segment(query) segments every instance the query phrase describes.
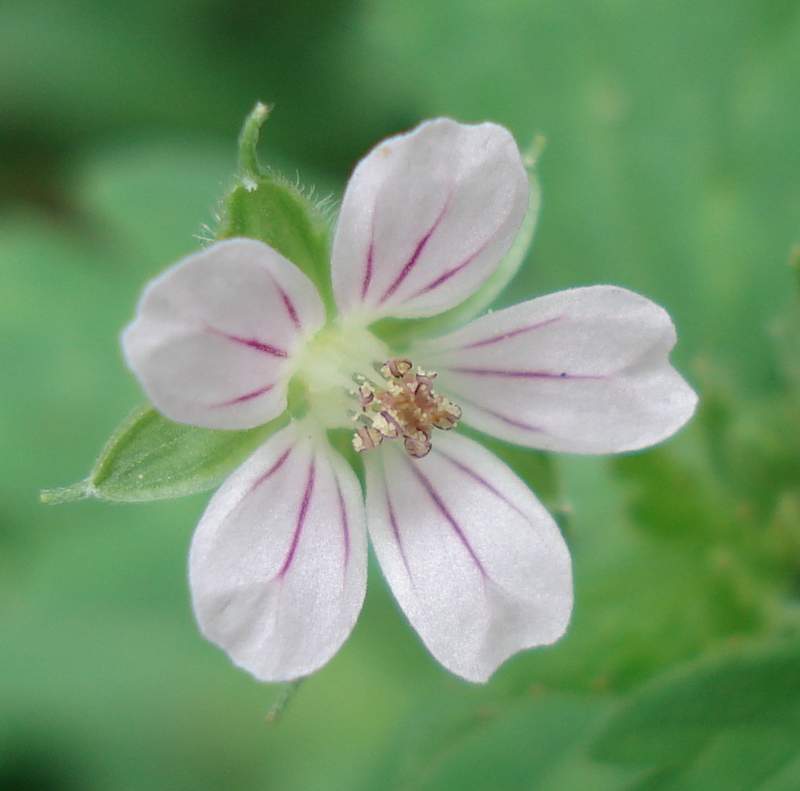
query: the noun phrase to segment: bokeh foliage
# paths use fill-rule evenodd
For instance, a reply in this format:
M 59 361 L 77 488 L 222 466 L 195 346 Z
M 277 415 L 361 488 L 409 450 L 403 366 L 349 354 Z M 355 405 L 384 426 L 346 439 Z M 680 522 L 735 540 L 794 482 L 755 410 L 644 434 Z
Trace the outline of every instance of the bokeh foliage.
M 796 789 L 800 784 L 798 684 L 800 613 L 800 315 L 797 274 L 787 264 L 800 238 L 800 6 L 792 0 L 570 0 L 296 3 L 207 0 L 121 2 L 8 0 L 0 8 L 0 241 L 3 396 L 0 425 L 5 447 L 0 484 L 0 788 L 75 789 L 486 789 Z M 83 503 L 47 510 L 36 501 L 38 488 L 81 479 L 114 425 L 142 399 L 120 359 L 118 337 L 146 280 L 205 237 L 235 167 L 235 139 L 241 119 L 258 97 L 277 104 L 262 146 L 262 158 L 289 177 L 337 197 L 355 160 L 378 139 L 436 114 L 504 123 L 524 146 L 539 132 L 549 141 L 539 166 L 543 207 L 532 254 L 500 304 L 574 285 L 611 281 L 644 293 L 669 308 L 680 331 L 675 360 L 701 394 L 701 413 L 679 437 L 660 448 L 614 460 L 545 457 L 496 446 L 558 514 L 574 555 L 577 602 L 573 625 L 561 644 L 514 658 L 486 688 L 466 685 L 437 668 L 399 614 L 374 567 L 364 614 L 351 640 L 327 668 L 301 686 L 277 726 L 262 723 L 277 689 L 257 685 L 199 637 L 192 620 L 185 580 L 186 549 L 206 496 L 135 506 Z

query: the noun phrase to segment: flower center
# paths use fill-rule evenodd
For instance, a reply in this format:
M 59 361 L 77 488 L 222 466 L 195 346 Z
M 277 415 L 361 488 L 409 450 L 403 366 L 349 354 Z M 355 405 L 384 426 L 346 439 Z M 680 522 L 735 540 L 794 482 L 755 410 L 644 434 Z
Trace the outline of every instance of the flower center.
M 296 387 L 290 387 L 290 411 L 294 407 L 303 412 L 307 411 L 324 428 L 352 428 L 353 400 L 352 392 L 357 378 L 372 375 L 375 369 L 375 362 L 386 358 L 388 354 L 386 346 L 368 330 L 355 326 L 336 323 L 319 332 L 297 355 L 294 380 Z M 296 403 L 292 404 L 293 390 Z
M 405 450 L 413 457 L 422 458 L 431 451 L 431 437 L 433 429 L 449 430 L 456 426 L 461 416 L 461 409 L 450 400 L 434 392 L 433 383 L 438 374 L 417 368 L 415 372 L 412 361 L 402 358 L 391 358 L 379 370 L 384 381 L 376 383 L 361 374 L 355 377 L 358 387 L 354 394 L 358 399 L 361 408 L 355 419 L 362 424 L 357 428 L 353 438 L 353 447 L 360 453 L 377 447 L 384 440 L 402 439 Z
M 362 326 L 337 322 L 318 333 L 298 354 L 289 393 L 289 411 L 298 418 L 307 414 L 324 429 L 351 428 L 356 424 L 353 445 L 356 451 L 363 452 L 376 447 L 386 440 L 401 440 L 407 453 L 416 458 L 422 458 L 430 452 L 433 429 L 448 430 L 456 426 L 461 416 L 461 408 L 433 390 L 436 372 L 415 368 L 409 359 L 391 357 L 385 344 Z

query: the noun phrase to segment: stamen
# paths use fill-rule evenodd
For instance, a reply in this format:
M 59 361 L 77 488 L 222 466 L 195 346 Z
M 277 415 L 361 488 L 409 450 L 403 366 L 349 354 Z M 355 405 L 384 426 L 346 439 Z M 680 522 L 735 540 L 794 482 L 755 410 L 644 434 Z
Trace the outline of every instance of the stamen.
M 358 388 L 357 392 L 360 404 L 364 407 L 370 404 L 374 399 L 374 392 L 372 388 L 369 384 L 361 384 Z
M 422 458 L 430 452 L 432 445 L 430 440 L 423 432 L 418 432 L 416 437 L 405 437 L 404 442 L 405 450 L 413 457 L 418 458 Z
M 380 431 L 372 427 L 361 427 L 357 429 L 353 439 L 353 444 L 354 448 L 357 452 L 361 452 L 375 448 L 381 443 L 383 436 Z
M 390 377 L 401 378 L 412 370 L 413 366 L 410 360 L 393 358 L 388 361 L 381 367 L 381 372 L 386 379 Z
M 356 431 L 352 441 L 356 451 L 363 452 L 378 446 L 383 440 L 402 439 L 406 453 L 415 458 L 422 458 L 431 451 L 431 438 L 433 429 L 450 430 L 456 426 L 462 414 L 461 408 L 443 396 L 435 394 L 433 386 L 437 373 L 417 368 L 415 373 L 412 361 L 404 358 L 392 358 L 379 367 L 379 371 L 384 381 L 379 384 L 374 384 L 359 377 L 357 389 L 353 393 L 359 402 L 360 410 L 355 419 L 363 424 Z
M 444 430 L 449 430 L 456 426 L 462 415 L 462 411 L 460 407 L 452 402 L 448 402 L 440 411 L 435 414 L 433 421 L 433 425 L 437 428 Z

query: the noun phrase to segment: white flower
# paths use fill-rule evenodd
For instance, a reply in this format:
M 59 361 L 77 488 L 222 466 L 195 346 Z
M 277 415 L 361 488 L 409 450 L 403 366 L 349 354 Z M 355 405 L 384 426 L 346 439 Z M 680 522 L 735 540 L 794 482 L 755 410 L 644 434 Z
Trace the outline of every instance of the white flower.
M 415 344 L 399 361 L 368 328 L 378 319 L 428 317 L 459 305 L 486 281 L 507 251 L 525 215 L 529 193 L 526 173 L 512 136 L 498 125 L 435 120 L 378 145 L 357 167 L 346 189 L 334 241 L 331 267 L 334 296 L 340 315 L 327 321 L 323 304 L 310 280 L 272 248 L 255 240 L 229 239 L 183 260 L 148 285 L 122 341 L 128 362 L 156 407 L 172 420 L 213 429 L 245 429 L 268 422 L 287 409 L 287 389 L 291 378 L 303 386 L 309 412 L 274 435 L 219 488 L 198 525 L 190 553 L 190 579 L 194 608 L 202 632 L 258 679 L 274 681 L 303 677 L 326 663 L 349 635 L 362 605 L 366 583 L 368 528 L 378 560 L 398 602 L 432 654 L 449 670 L 471 681 L 485 681 L 504 660 L 521 649 L 552 643 L 564 633 L 573 607 L 570 556 L 555 522 L 519 478 L 484 446 L 448 428 L 458 419 L 485 433 L 528 447 L 580 453 L 611 453 L 647 447 L 675 433 L 692 415 L 697 397 L 667 361 L 677 336 L 667 313 L 647 299 L 615 286 L 570 289 L 486 315 L 450 334 Z M 327 442 L 325 429 L 352 426 L 355 414 L 366 473 L 366 503 L 351 467 Z M 425 402 L 415 413 L 408 403 L 417 389 Z

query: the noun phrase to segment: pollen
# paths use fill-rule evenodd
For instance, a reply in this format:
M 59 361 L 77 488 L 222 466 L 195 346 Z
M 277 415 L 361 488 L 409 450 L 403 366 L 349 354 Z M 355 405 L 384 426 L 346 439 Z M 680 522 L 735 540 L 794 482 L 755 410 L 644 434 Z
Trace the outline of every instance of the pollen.
M 434 392 L 434 383 L 437 373 L 415 368 L 410 360 L 402 358 L 391 358 L 378 369 L 382 381 L 374 382 L 358 376 L 356 390 L 352 393 L 359 403 L 359 408 L 354 418 L 358 426 L 353 437 L 353 448 L 359 452 L 365 452 L 379 446 L 385 440 L 401 440 L 407 453 L 414 458 L 422 458 L 431 451 L 433 429 L 450 430 L 456 426 L 462 414 L 461 408 L 445 397 Z

